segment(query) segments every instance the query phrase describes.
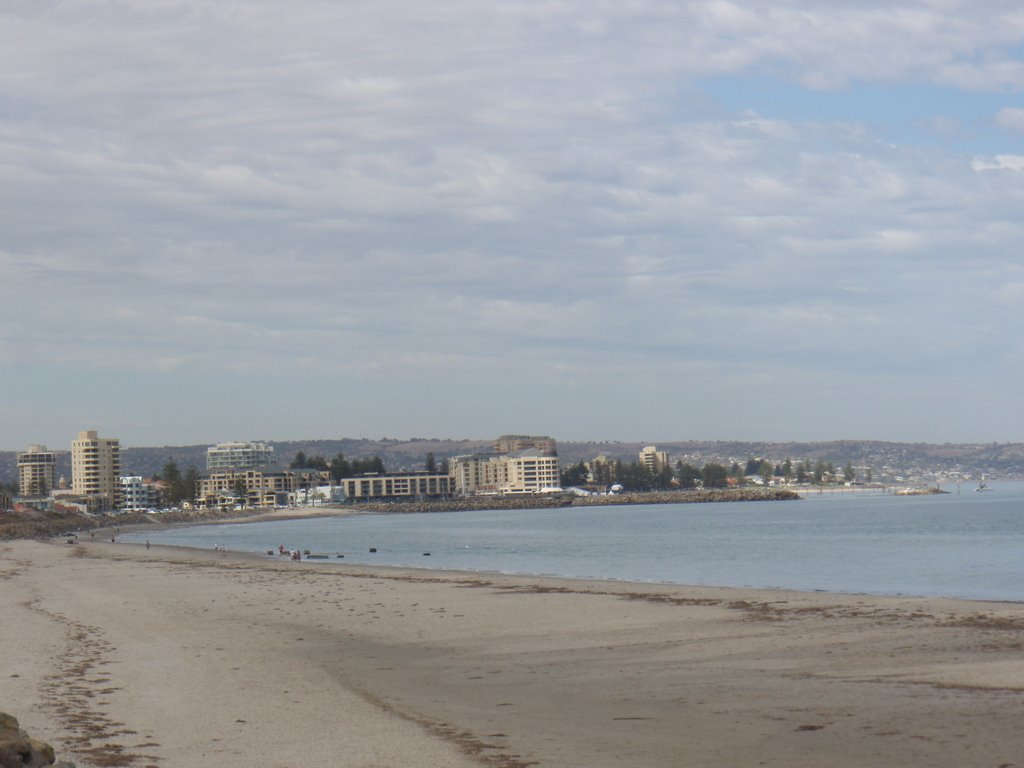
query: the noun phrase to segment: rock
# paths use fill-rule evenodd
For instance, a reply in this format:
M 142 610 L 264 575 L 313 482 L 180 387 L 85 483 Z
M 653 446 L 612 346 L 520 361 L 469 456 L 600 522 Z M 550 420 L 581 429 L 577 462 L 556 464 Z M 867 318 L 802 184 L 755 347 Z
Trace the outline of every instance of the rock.
M 16 718 L 8 714 L 0 712 L 0 768 L 47 768 L 55 763 L 55 754 L 53 748 L 49 745 L 31 738 L 21 729 Z M 62 768 L 74 768 L 72 764 L 61 761 Z

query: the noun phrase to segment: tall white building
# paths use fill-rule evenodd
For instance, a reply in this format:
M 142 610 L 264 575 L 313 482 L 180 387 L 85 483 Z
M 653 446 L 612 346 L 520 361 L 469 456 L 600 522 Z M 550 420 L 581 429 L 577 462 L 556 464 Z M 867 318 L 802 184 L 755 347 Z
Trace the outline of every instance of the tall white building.
M 256 467 L 269 465 L 273 463 L 273 447 L 265 443 L 259 442 L 226 442 L 207 448 L 207 469 L 238 468 Z
M 100 438 L 95 430 L 80 432 L 77 439 L 72 442 L 72 487 L 74 494 L 93 497 L 98 500 L 98 509 L 103 512 L 119 508 L 121 501 L 120 462 L 120 447 L 118 439 Z
M 46 496 L 54 490 L 55 465 L 55 454 L 41 445 L 30 445 L 26 451 L 18 454 L 17 459 L 19 478 L 19 495 L 24 496 Z

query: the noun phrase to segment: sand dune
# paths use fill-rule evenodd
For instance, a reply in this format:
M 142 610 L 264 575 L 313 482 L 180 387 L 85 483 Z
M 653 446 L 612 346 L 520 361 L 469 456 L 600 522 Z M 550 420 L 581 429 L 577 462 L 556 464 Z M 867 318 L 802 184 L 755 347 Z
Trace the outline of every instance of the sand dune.
M 92 542 L 75 545 L 18 541 L 0 545 L 0 708 L 17 716 L 24 728 L 82 766 L 413 766 L 928 766 L 1024 765 L 1024 736 L 1018 726 L 1024 693 L 1024 605 L 679 587 L 296 563 L 210 552 Z

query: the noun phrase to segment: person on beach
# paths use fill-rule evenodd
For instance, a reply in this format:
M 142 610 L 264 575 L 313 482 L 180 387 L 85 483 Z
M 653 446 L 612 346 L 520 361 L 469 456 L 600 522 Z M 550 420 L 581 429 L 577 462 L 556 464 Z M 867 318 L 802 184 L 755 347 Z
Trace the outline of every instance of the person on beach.
M 149 550 L 150 548 L 150 543 L 148 539 L 147 539 L 145 543 L 146 549 Z

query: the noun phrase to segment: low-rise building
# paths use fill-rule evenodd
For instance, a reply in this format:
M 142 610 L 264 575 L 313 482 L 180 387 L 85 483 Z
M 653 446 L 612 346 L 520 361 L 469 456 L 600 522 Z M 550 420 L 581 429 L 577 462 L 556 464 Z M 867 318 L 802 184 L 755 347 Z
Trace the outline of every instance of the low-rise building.
M 122 510 L 129 511 L 143 511 L 157 508 L 161 506 L 161 494 L 157 483 L 150 479 L 139 476 L 125 476 L 120 478 L 122 498 Z
M 451 495 L 451 475 L 422 472 L 410 472 L 408 473 L 369 473 L 340 480 L 346 500 L 401 500 L 446 498 Z
M 512 435 L 504 435 L 495 440 L 494 449 L 495 454 L 511 454 L 527 450 L 536 450 L 545 455 L 557 455 L 556 441 L 548 436 Z
M 330 472 L 306 468 L 289 469 L 273 466 L 245 468 L 221 468 L 208 470 L 199 477 L 198 503 L 202 506 L 211 507 L 220 505 L 218 498 L 224 499 L 226 494 L 237 494 L 239 501 L 244 500 L 244 506 L 255 507 L 269 507 L 286 505 L 293 502 L 297 492 L 308 490 L 330 482 Z

